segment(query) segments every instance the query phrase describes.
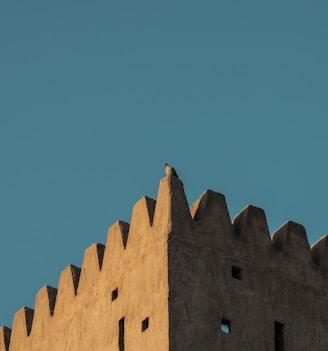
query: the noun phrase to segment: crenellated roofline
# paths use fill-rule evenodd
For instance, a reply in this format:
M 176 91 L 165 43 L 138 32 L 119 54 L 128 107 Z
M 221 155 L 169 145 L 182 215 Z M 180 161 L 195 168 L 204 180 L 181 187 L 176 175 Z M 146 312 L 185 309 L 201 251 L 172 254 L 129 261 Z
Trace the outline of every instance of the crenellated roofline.
M 14 315 L 13 328 L 0 327 L 0 351 L 10 351 L 11 338 L 29 337 L 34 328 L 41 328 L 45 320 L 51 318 L 61 318 L 59 311 L 65 310 L 65 306 L 73 305 L 75 299 L 89 288 L 90 282 L 97 278 L 101 272 L 108 270 L 114 261 L 120 261 L 121 256 L 131 247 L 136 249 L 142 234 L 138 228 L 148 227 L 153 229 L 154 235 L 160 235 L 162 229 L 174 238 L 185 240 L 211 248 L 219 249 L 232 255 L 236 252 L 249 259 L 257 260 L 259 264 L 265 265 L 269 262 L 276 269 L 292 274 L 296 272 L 295 279 L 303 279 L 305 283 L 312 284 L 311 280 L 306 281 L 311 275 L 311 271 L 321 272 L 322 284 L 325 286 L 328 273 L 328 238 L 326 234 L 310 248 L 305 229 L 302 225 L 289 221 L 284 224 L 270 236 L 265 214 L 262 209 L 248 205 L 231 221 L 224 195 L 210 190 L 203 193 L 190 209 L 185 195 L 182 182 L 176 176 L 165 176 L 160 182 L 157 200 L 144 196 L 134 205 L 131 218 L 131 224 L 121 221 L 117 221 L 109 228 L 106 245 L 95 243 L 86 249 L 81 269 L 72 265 L 67 266 L 61 273 L 57 289 L 49 286 L 42 287 L 37 294 L 35 304 L 35 311 L 25 306 Z

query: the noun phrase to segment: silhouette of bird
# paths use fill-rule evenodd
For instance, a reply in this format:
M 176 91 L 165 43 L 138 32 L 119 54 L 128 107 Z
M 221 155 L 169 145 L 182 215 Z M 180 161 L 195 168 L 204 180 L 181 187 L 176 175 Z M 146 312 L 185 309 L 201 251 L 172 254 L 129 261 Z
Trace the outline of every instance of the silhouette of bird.
M 165 172 L 167 176 L 174 176 L 178 178 L 178 176 L 174 168 L 168 164 L 166 162 L 164 165 L 165 168 Z

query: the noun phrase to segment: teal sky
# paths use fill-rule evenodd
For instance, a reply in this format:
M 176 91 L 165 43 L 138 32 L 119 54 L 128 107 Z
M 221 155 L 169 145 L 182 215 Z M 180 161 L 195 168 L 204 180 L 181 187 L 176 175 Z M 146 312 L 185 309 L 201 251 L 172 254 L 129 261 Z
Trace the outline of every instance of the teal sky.
M 118 219 L 129 221 L 133 205 L 144 194 L 156 198 L 159 179 L 164 176 L 163 162 L 174 165 L 183 181 L 190 206 L 207 188 L 225 194 L 232 219 L 248 203 L 265 209 L 271 233 L 289 218 L 305 226 L 311 244 L 328 232 L 327 180 L 328 80 L 328 1 L 221 1 L 167 0 L 111 1 L 1 1 L 0 2 L 0 255 L 1 279 L 0 302 L 0 325 L 11 326 L 14 313 L 25 304 L 33 309 L 36 292 L 45 284 L 56 286 L 61 271 L 70 263 L 81 266 L 84 250 L 94 242 L 105 242 L 108 227 Z

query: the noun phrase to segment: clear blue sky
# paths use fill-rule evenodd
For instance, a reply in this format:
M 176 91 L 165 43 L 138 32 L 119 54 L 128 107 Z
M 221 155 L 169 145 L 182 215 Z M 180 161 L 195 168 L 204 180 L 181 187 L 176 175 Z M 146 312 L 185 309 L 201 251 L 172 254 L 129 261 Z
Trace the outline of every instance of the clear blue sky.
M 36 292 L 45 284 L 57 286 L 60 273 L 69 263 L 81 266 L 84 249 L 94 242 L 106 242 L 107 228 L 118 218 L 129 222 L 132 206 L 144 194 L 156 198 L 159 179 L 164 176 L 163 163 L 168 162 L 174 165 L 183 181 L 190 205 L 208 188 L 225 194 L 232 219 L 248 202 L 265 209 L 271 233 L 289 218 L 305 226 L 311 244 L 328 232 L 327 180 L 328 80 L 328 1 L 230 1 L 158 0 L 120 1 L 0 1 L 0 234 L 1 238 L 0 253 L 1 281 L 0 298 L 0 325 L 11 326 L 14 313 L 25 304 L 33 309 Z

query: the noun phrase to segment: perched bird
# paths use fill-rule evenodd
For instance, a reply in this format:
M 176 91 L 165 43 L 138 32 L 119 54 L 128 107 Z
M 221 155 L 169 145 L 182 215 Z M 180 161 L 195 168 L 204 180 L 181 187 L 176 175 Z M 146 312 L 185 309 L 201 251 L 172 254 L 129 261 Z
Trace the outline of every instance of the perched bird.
M 178 176 L 174 168 L 169 165 L 170 164 L 165 163 L 164 165 L 165 169 L 165 172 L 167 176 L 174 176 L 178 178 Z

